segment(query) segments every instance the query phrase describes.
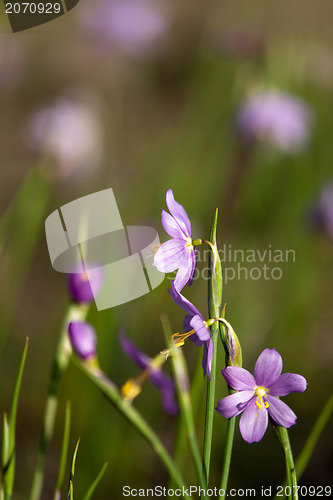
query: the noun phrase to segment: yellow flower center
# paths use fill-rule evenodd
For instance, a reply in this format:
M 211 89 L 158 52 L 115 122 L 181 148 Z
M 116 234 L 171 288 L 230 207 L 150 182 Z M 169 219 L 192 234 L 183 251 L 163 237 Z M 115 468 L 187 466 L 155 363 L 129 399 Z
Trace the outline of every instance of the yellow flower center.
M 257 400 L 255 403 L 259 410 L 263 409 L 263 407 L 267 409 L 269 407 L 269 403 L 266 401 L 264 401 L 264 399 L 268 391 L 268 389 L 267 389 L 262 386 L 257 386 L 254 392 L 258 399 Z
M 192 238 L 188 237 L 186 239 L 188 243 L 186 244 L 186 248 L 190 248 L 189 249 L 191 253 L 194 249 L 193 242 Z

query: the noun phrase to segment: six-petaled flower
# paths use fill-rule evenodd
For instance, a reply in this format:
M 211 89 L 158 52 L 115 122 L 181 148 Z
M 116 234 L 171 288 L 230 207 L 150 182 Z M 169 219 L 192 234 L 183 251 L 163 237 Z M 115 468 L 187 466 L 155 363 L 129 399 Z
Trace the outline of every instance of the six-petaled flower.
M 282 359 L 279 353 L 274 349 L 265 349 L 260 355 L 255 365 L 254 376 L 245 369 L 238 367 L 228 367 L 222 370 L 222 374 L 229 386 L 238 391 L 218 401 L 216 409 L 223 416 L 227 418 L 235 417 L 243 412 L 240 421 L 240 431 L 243 438 L 250 443 L 260 441 L 266 431 L 269 416 L 275 424 L 288 428 L 296 423 L 296 414 L 283 402 L 278 398 L 294 392 L 303 392 L 307 386 L 306 380 L 303 376 L 291 373 L 285 373 L 281 375 L 282 369 Z
M 174 281 L 175 288 L 179 291 L 188 283 L 192 283 L 196 265 L 196 245 L 202 244 L 202 240 L 193 240 L 192 237 L 191 223 L 184 207 L 175 200 L 172 189 L 169 189 L 166 194 L 166 202 L 171 215 L 162 209 L 162 224 L 165 230 L 172 239 L 168 240 L 159 247 L 154 257 L 154 264 L 160 272 L 169 273 L 178 270 L 177 274 Z

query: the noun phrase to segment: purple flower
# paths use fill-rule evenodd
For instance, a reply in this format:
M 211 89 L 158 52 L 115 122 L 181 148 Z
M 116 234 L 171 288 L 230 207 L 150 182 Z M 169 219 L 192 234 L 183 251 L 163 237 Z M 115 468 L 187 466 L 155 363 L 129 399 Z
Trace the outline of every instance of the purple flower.
M 112 45 L 117 46 L 129 54 L 135 57 L 141 57 L 155 53 L 166 32 L 167 24 L 162 12 L 155 3 L 149 0 L 95 0 L 93 7 L 87 10 L 84 21 L 87 28 L 100 39 Z
M 77 171 L 91 171 L 101 161 L 102 143 L 102 132 L 99 115 L 95 106 L 87 101 L 64 98 L 60 98 L 48 106 L 41 109 L 30 116 L 25 127 L 25 138 L 30 148 L 39 152 L 55 162 L 57 169 L 57 175 L 61 178 L 65 178 Z
M 169 273 L 178 269 L 176 277 L 174 281 L 175 288 L 180 292 L 187 283 L 192 284 L 196 263 L 196 249 L 193 243 L 192 237 L 191 224 L 184 207 L 175 201 L 172 189 L 169 189 L 166 194 L 166 202 L 171 215 L 162 209 L 162 224 L 165 230 L 172 239 L 162 244 L 156 253 L 154 259 L 154 264 L 159 271 L 165 273 Z
M 91 269 L 87 272 L 74 272 L 68 274 L 68 284 L 69 288 L 72 298 L 75 302 L 82 303 L 88 303 L 94 301 L 94 296 L 90 282 L 93 282 L 95 293 L 101 288 L 103 281 L 104 276 L 101 268 L 98 267 Z
M 268 423 L 268 416 L 278 425 L 288 428 L 296 423 L 296 414 L 278 398 L 294 392 L 303 392 L 307 386 L 307 381 L 303 376 L 290 373 L 281 374 L 282 368 L 282 359 L 279 353 L 274 349 L 265 349 L 260 355 L 255 365 L 254 376 L 243 368 L 229 366 L 222 370 L 222 374 L 229 386 L 237 392 L 218 401 L 216 409 L 223 417 L 230 418 L 236 416 L 243 412 L 240 422 L 240 431 L 243 439 L 250 443 L 260 441 L 266 430 Z
M 310 109 L 306 102 L 290 94 L 274 91 L 263 91 L 253 95 L 246 101 L 242 105 L 237 118 L 238 128 L 242 136 L 248 140 L 262 140 L 273 144 L 284 152 L 291 153 L 296 153 L 302 149 L 307 141 L 309 134 L 310 125 L 312 120 L 312 114 Z
M 95 331 L 92 325 L 86 322 L 80 321 L 74 321 L 69 323 L 68 328 L 69 337 L 74 351 L 82 360 L 86 360 L 90 358 L 96 358 L 96 354 L 97 340 Z
M 327 186 L 322 190 L 316 203 L 309 214 L 311 223 L 313 228 L 324 233 L 329 238 L 333 240 L 333 184 Z
M 160 390 L 162 399 L 162 406 L 165 412 L 170 415 L 174 415 L 178 414 L 179 408 L 175 398 L 175 389 L 174 384 L 170 376 L 169 376 L 163 372 L 160 366 L 154 365 L 154 360 L 149 357 L 138 349 L 134 342 L 127 338 L 124 333 L 119 333 L 119 338 L 121 346 L 126 355 L 131 358 L 140 369 L 144 371 L 147 370 L 149 380 L 156 388 Z
M 198 346 L 204 346 L 204 350 L 202 363 L 204 375 L 208 374 L 209 378 L 211 378 L 211 368 L 213 352 L 213 343 L 211 339 L 210 332 L 201 314 L 195 306 L 182 295 L 180 293 L 176 288 L 173 281 L 171 282 L 172 290 L 168 290 L 174 302 L 184 310 L 187 314 L 184 321 L 184 329 L 187 333 L 183 335 L 174 335 L 173 338 L 177 338 L 177 346 L 183 345 L 184 341 L 188 338 Z

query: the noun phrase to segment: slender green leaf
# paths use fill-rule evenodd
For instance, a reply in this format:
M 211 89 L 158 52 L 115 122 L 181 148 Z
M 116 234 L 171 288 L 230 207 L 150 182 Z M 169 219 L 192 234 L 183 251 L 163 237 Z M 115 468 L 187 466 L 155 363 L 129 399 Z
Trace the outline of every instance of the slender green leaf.
M 6 500 L 10 499 L 13 491 L 15 471 L 15 440 L 16 420 L 19 396 L 22 378 L 26 359 L 28 344 L 28 338 L 26 341 L 16 379 L 8 422 L 4 420 L 4 435 L 7 441 L 3 447 L 3 461 L 2 465 L 3 477 L 2 477 L 4 492 Z
M 65 472 L 67 459 L 68 450 L 70 434 L 71 410 L 70 402 L 68 400 L 66 407 L 65 421 L 62 448 L 58 476 L 56 484 L 56 488 L 54 498 L 54 500 L 59 500 L 61 496 L 61 491 L 64 479 Z
M 333 408 L 333 393 L 326 403 L 315 424 L 312 429 L 310 434 L 303 447 L 296 461 L 296 468 L 298 477 L 301 477 L 309 462 L 319 438 L 331 415 Z
M 104 474 L 108 464 L 109 463 L 105 462 L 101 470 L 96 478 L 88 490 L 83 500 L 90 500 L 92 497 Z
M 8 420 L 6 412 L 4 415 L 3 425 L 3 429 L 2 450 L 2 475 L 4 475 L 5 467 L 7 466 L 9 457 L 9 427 Z
M 73 455 L 71 464 L 70 473 L 69 483 L 68 498 L 69 500 L 73 500 L 74 490 L 73 483 L 75 471 L 75 467 L 78 449 L 80 441 L 80 438 L 79 438 L 76 445 Z

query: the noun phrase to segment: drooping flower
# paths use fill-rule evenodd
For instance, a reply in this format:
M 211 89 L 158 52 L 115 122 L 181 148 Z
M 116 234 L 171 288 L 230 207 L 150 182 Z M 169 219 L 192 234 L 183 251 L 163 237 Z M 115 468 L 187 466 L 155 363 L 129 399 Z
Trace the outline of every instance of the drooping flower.
M 68 328 L 69 337 L 74 351 L 78 357 L 85 361 L 89 359 L 91 360 L 95 360 L 97 356 L 96 350 L 97 346 L 97 339 L 95 331 L 92 325 L 86 322 L 80 321 L 73 321 L 69 323 Z
M 165 273 L 169 273 L 178 270 L 174 283 L 175 288 L 180 292 L 187 282 L 192 283 L 196 265 L 196 249 L 195 245 L 201 244 L 201 240 L 192 240 L 192 236 L 191 223 L 184 207 L 175 200 L 172 189 L 169 189 L 166 194 L 166 202 L 171 215 L 162 209 L 162 224 L 165 230 L 169 235 L 172 238 L 161 245 L 154 256 L 154 264 L 159 271 Z
M 176 346 L 180 346 L 184 344 L 185 340 L 188 338 L 198 346 L 204 346 L 204 350 L 202 363 L 204 375 L 208 374 L 209 378 L 211 378 L 211 368 L 213 352 L 213 344 L 208 326 L 209 322 L 205 322 L 202 315 L 195 306 L 176 289 L 174 282 L 171 282 L 172 289 L 168 290 L 174 302 L 184 310 L 187 314 L 184 321 L 184 329 L 186 333 L 173 335 L 173 338 L 176 342 Z
M 333 240 L 333 183 L 323 188 L 314 206 L 311 210 L 309 215 L 311 224 L 314 230 L 320 231 L 328 237 L 328 238 Z
M 237 392 L 218 401 L 216 409 L 223 417 L 230 418 L 236 416 L 243 412 L 240 421 L 240 431 L 243 439 L 250 443 L 260 441 L 266 431 L 269 416 L 273 422 L 281 426 L 288 428 L 296 423 L 296 415 L 279 397 L 295 392 L 303 392 L 307 386 L 307 381 L 303 376 L 291 373 L 285 373 L 281 375 L 282 369 L 282 359 L 279 353 L 274 349 L 265 349 L 259 356 L 255 365 L 254 375 L 242 368 L 229 366 L 222 370 L 222 374 L 229 386 Z
M 167 22 L 160 6 L 150 0 L 95 0 L 92 8 L 88 8 L 83 19 L 85 27 L 102 42 L 106 42 L 110 46 L 116 46 L 132 56 L 141 58 L 154 54 L 162 43 L 167 29 Z
M 286 93 L 275 91 L 263 91 L 254 94 L 242 104 L 237 117 L 237 124 L 239 132 L 248 141 L 259 140 L 271 143 L 286 153 L 298 153 L 305 145 L 309 136 L 312 119 L 312 113 L 307 103 L 299 98 Z
M 102 131 L 99 114 L 96 105 L 87 99 L 72 99 L 65 97 L 61 97 L 49 105 L 36 111 L 27 121 L 24 132 L 25 139 L 29 147 L 50 159 L 55 163 L 56 168 L 54 172 L 58 177 L 65 178 L 76 172 L 90 172 L 100 163 L 103 146 Z
M 135 396 L 141 392 L 141 385 L 146 378 L 161 392 L 162 406 L 165 412 L 171 415 L 175 415 L 178 413 L 179 409 L 175 396 L 175 386 L 170 376 L 163 372 L 161 365 L 138 349 L 134 342 L 128 339 L 123 332 L 118 333 L 121 346 L 126 355 L 131 358 L 142 371 L 143 377 L 139 381 L 140 375 L 136 381 L 130 380 L 127 384 L 127 393 L 129 388 L 132 393 L 133 387 L 136 392 Z M 161 354 L 158 358 L 162 359 Z
M 94 301 L 94 296 L 90 282 L 93 282 L 93 286 L 95 293 L 99 293 L 98 292 L 102 285 L 104 276 L 101 267 L 96 267 L 88 271 L 90 272 L 85 271 L 83 273 L 81 270 L 77 272 L 73 272 L 68 274 L 68 284 L 69 290 L 73 300 L 78 303 L 88 303 Z

